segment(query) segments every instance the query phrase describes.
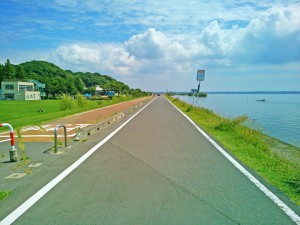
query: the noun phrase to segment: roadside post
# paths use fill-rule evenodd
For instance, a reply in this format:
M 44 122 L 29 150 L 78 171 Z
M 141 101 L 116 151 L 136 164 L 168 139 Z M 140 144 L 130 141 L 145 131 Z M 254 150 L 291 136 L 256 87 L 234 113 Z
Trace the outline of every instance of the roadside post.
M 6 123 L 2 123 L 1 125 L 0 123 L 0 127 L 8 127 L 10 131 L 11 147 L 10 151 L 9 149 L 10 156 L 10 160 L 11 162 L 15 162 L 19 160 L 18 159 L 17 150 L 15 149 L 14 140 L 14 133 L 13 128 L 10 124 Z
M 55 142 L 55 148 L 54 153 L 57 153 L 58 152 L 57 145 L 58 142 L 57 137 L 57 133 L 59 128 L 63 128 L 64 129 L 64 133 L 65 147 L 69 146 L 67 144 L 67 133 L 66 126 L 64 125 L 57 125 L 55 128 L 54 132 Z
M 205 70 L 202 70 L 198 69 L 197 71 L 197 75 L 196 80 L 199 81 L 198 87 L 197 90 L 197 97 L 199 97 L 200 87 L 201 80 L 202 81 L 204 81 L 205 74 Z M 196 103 L 197 105 L 197 100 L 199 99 L 196 99 Z
M 198 90 L 196 89 L 191 89 L 192 94 L 193 98 L 193 104 L 192 104 L 194 107 L 194 102 L 195 94 L 196 94 Z

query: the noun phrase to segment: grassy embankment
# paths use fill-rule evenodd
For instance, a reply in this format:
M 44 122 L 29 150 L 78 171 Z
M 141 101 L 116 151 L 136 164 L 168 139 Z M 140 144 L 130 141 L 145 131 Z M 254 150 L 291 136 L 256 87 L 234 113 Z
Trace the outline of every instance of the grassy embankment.
M 32 101 L 0 101 L 0 123 L 8 123 L 12 125 L 14 129 L 18 132 L 22 127 L 27 126 L 39 126 L 43 123 L 63 117 L 74 114 L 115 104 L 135 99 L 137 99 L 129 96 L 122 96 L 118 97 L 115 97 L 111 100 L 84 101 L 86 103 L 81 107 L 74 107 L 68 110 L 60 110 L 62 104 L 61 100 L 54 100 Z M 0 200 L 4 199 L 11 194 L 11 191 L 0 191 Z M 7 131 L 7 128 L 0 128 L 0 132 Z M 39 108 L 43 110 L 43 112 L 38 112 Z
M 222 117 L 207 109 L 194 107 L 174 98 L 169 98 L 173 103 L 175 105 L 195 122 L 204 130 L 212 136 L 239 160 L 257 173 L 267 181 L 282 191 L 295 203 L 300 207 L 300 149 L 283 143 L 267 136 L 253 129 L 251 129 L 243 125 L 246 121 L 250 122 L 246 116 L 242 116 L 230 119 Z

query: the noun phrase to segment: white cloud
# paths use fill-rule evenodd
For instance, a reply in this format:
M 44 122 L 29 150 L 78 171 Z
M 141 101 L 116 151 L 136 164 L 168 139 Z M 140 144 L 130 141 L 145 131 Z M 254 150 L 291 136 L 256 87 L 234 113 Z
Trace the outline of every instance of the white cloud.
M 134 57 L 129 55 L 129 53 L 125 51 L 123 47 L 117 44 L 64 44 L 56 49 L 55 53 L 64 64 L 74 65 L 70 67 L 82 70 L 83 67 L 85 71 L 94 71 L 96 69 L 102 72 L 103 71 L 114 74 L 123 75 L 130 75 L 130 68 L 135 66 L 136 61 Z
M 37 22 L 44 26 L 55 27 L 55 23 L 75 29 L 78 23 L 83 29 L 87 29 L 85 25 L 96 28 L 89 34 L 94 37 L 92 42 L 87 35 L 82 36 L 80 40 L 72 39 L 72 45 L 69 40 L 65 43 L 55 42 L 57 48 L 52 52 L 45 53 L 43 57 L 56 64 L 74 71 L 95 71 L 108 74 L 135 82 L 139 79 L 146 79 L 154 88 L 159 82 L 175 83 L 179 86 L 194 80 L 195 71 L 200 67 L 216 71 L 220 69 L 239 69 L 243 74 L 245 68 L 260 68 L 265 71 L 271 71 L 275 64 L 288 68 L 290 64 L 300 63 L 300 7 L 296 0 L 282 1 L 260 1 L 252 0 L 242 3 L 234 0 L 205 2 L 196 0 L 180 1 L 167 0 L 163 1 L 106 1 L 88 0 L 84 1 L 74 0 L 56 0 L 47 2 L 41 1 L 37 3 L 61 12 L 68 12 L 71 16 L 70 21 L 56 21 L 52 23 L 51 19 Z M 106 43 L 96 37 L 106 36 L 109 41 L 111 36 L 109 31 L 120 32 L 120 37 L 126 33 L 126 38 L 121 40 L 124 42 Z M 299 66 L 292 71 L 299 71 Z M 104 32 L 103 36 L 96 35 Z M 89 40 L 87 43 L 82 40 Z M 40 57 L 40 53 L 36 55 Z
M 241 61 L 241 58 L 246 63 L 272 63 L 270 64 L 285 63 L 291 61 L 300 61 L 300 52 L 297 50 L 300 49 L 300 6 L 289 6 L 291 7 L 278 8 L 274 8 L 267 11 L 251 21 L 249 25 L 243 30 L 243 36 L 240 42 L 241 49 L 244 50 L 243 54 L 237 54 L 235 59 Z
M 191 72 L 200 66 L 212 68 L 217 67 L 234 67 L 253 64 L 258 65 L 293 62 L 300 60 L 300 24 L 299 7 L 283 7 L 268 10 L 250 21 L 248 26 L 240 28 L 236 26 L 229 28 L 222 28 L 217 20 L 212 21 L 196 35 L 194 34 L 180 34 L 176 35 L 151 28 L 142 33 L 131 36 L 128 40 L 121 44 L 103 43 L 99 44 L 71 45 L 64 45 L 58 48 L 57 52 L 63 61 L 74 64 L 83 64 L 94 65 L 98 68 L 115 74 L 137 76 L 143 76 L 156 74 L 159 77 L 165 77 L 175 73 L 182 74 Z
M 96 64 L 100 63 L 99 52 L 97 49 L 88 48 L 82 47 L 77 44 L 73 44 L 75 45 L 65 45 L 61 46 L 57 49 L 57 53 L 60 58 L 66 62 L 73 64 L 82 64 L 87 63 L 92 64 Z
M 221 66 L 238 66 L 242 64 L 263 64 L 268 63 L 272 64 L 283 63 L 300 60 L 300 8 L 297 6 L 291 6 L 289 7 L 273 8 L 262 13 L 251 20 L 247 26 L 241 28 L 234 26 L 230 28 L 222 28 L 217 20 L 209 23 L 200 33 L 197 41 L 200 47 L 202 44 L 202 53 L 199 57 L 207 58 L 211 61 L 210 64 L 214 64 Z
M 128 52 L 132 55 L 138 58 L 143 59 L 150 59 L 165 58 L 165 45 L 167 41 L 167 37 L 161 32 L 157 32 L 154 28 L 149 28 L 145 33 L 132 36 L 126 43 L 125 41 L 125 47 Z
M 153 60 L 154 59 L 172 60 L 176 61 L 182 60 L 186 60 L 190 58 L 193 51 L 194 50 L 188 49 L 187 50 L 185 45 L 184 40 L 179 40 L 182 38 L 175 36 L 171 36 L 159 31 L 153 28 L 149 28 L 146 32 L 136 35 L 132 36 L 129 40 L 125 42 L 124 46 L 127 51 L 136 58 L 140 60 L 141 59 Z

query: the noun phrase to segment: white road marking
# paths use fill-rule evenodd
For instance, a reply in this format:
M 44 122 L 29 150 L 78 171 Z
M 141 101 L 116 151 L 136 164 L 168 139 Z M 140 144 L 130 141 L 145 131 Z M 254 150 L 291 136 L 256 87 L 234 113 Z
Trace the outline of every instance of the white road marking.
M 249 172 L 240 164 L 232 157 L 221 147 L 211 138 L 193 121 L 179 109 L 170 101 L 167 99 L 189 122 L 209 141 L 212 145 L 234 165 L 239 171 L 243 174 L 253 183 L 267 196 L 290 217 L 296 224 L 300 225 L 300 217 L 289 207 L 282 201 L 273 193 L 259 181 Z
M 0 144 L 2 142 L 6 142 L 12 140 L 10 139 L 6 139 L 4 140 L 0 140 Z
M 31 207 L 61 181 L 67 176 L 81 164 L 90 156 L 104 144 L 118 132 L 135 117 L 147 107 L 155 98 L 151 101 L 140 110 L 131 117 L 119 127 L 111 133 L 105 138 L 100 142 L 92 148 L 75 162 L 73 164 L 52 180 L 27 200 L 16 209 L 12 212 L 0 222 L 0 225 L 5 225 L 13 223 L 16 220 Z
M 34 163 L 36 164 L 31 164 L 27 167 L 32 168 L 36 168 L 43 165 L 43 163 Z
M 8 176 L 4 178 L 6 179 L 19 179 L 27 175 L 26 173 L 15 173 L 11 174 Z
M 22 138 L 28 138 L 28 137 L 32 138 L 47 137 L 54 137 L 54 135 L 50 135 L 51 134 L 47 135 L 22 135 Z M 67 135 L 67 137 L 73 137 L 77 134 L 74 133 L 74 134 Z M 10 141 L 10 139 L 5 139 L 7 140 L 0 141 L 1 142 Z M 57 137 L 64 137 L 64 135 L 57 135 Z M 3 137 L 10 137 L 8 136 L 0 136 Z M 15 137 L 17 137 L 16 135 Z

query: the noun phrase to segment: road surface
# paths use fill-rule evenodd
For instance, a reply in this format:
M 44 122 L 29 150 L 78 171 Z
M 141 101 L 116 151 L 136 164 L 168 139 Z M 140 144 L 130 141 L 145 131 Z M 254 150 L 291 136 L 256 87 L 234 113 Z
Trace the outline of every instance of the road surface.
M 15 224 L 295 224 L 292 220 L 245 176 L 238 170 L 178 111 L 162 96 L 157 98 L 100 147 L 96 151 L 23 214 L 15 220 Z

